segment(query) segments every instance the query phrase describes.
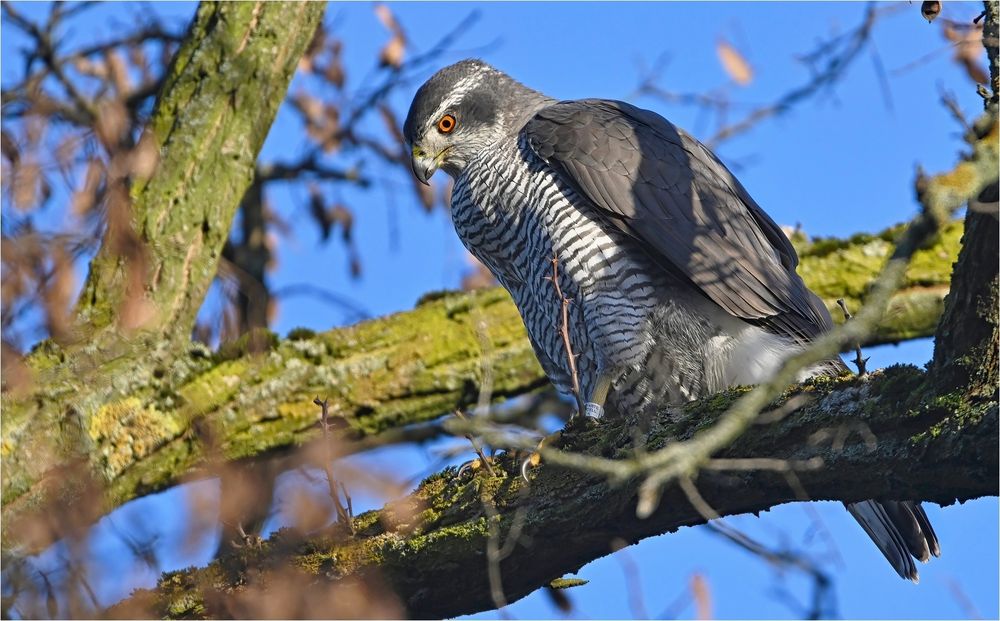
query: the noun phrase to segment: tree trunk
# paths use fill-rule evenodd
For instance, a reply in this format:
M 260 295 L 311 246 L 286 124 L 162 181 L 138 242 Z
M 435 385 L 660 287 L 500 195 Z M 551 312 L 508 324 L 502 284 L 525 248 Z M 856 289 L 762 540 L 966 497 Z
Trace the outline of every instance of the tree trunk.
M 166 341 L 183 344 L 189 342 L 194 320 L 215 273 L 237 206 L 251 183 L 257 157 L 300 58 L 321 21 L 325 6 L 321 3 L 260 2 L 201 3 L 184 44 L 176 54 L 147 129 L 160 155 L 156 172 L 148 181 L 135 183 L 131 189 L 132 204 L 131 225 L 143 246 L 147 264 L 143 292 L 130 291 L 128 256 L 122 253 L 111 227 L 97 256 L 93 261 L 77 309 L 82 337 L 114 350 L 122 345 L 120 312 L 128 295 L 142 295 L 155 315 L 145 343 Z

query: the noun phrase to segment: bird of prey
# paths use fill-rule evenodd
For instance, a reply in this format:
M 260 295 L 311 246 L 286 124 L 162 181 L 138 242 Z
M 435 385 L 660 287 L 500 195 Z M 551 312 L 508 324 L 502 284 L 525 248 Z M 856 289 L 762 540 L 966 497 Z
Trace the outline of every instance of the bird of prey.
M 562 295 L 571 300 L 566 325 L 588 414 L 641 412 L 652 404 L 680 404 L 732 386 L 765 382 L 787 357 L 833 325 L 827 309 L 796 274 L 797 256 L 787 237 L 718 158 L 701 143 L 657 114 L 620 101 L 597 99 L 559 101 L 529 88 L 480 60 L 465 60 L 439 70 L 416 93 L 403 127 L 415 176 L 425 184 L 439 167 L 454 179 L 450 213 L 459 238 L 512 295 L 544 372 L 560 392 L 571 393 L 573 379 L 561 330 L 562 303 L 551 280 L 553 257 L 558 261 L 557 279 Z M 940 553 L 937 539 L 921 506 L 914 502 L 869 500 L 846 505 L 901 577 L 917 580 L 914 558 L 924 561 Z M 846 368 L 838 358 L 808 369 L 803 376 L 838 373 Z

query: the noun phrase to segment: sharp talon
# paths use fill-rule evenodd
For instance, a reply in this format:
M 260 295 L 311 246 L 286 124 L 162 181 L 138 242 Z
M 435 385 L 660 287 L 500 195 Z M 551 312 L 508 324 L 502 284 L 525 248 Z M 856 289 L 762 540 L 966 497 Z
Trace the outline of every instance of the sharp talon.
M 530 455 L 522 462 L 521 471 L 522 476 L 526 482 L 530 482 L 527 475 L 529 467 L 538 466 L 541 462 L 541 454 L 536 452 Z
M 480 459 L 476 458 L 461 465 L 456 475 L 458 477 L 460 477 L 468 470 L 474 471 L 481 466 Z
M 603 417 L 604 413 L 604 409 L 602 405 L 592 402 L 587 402 L 585 406 L 585 414 L 594 418 L 599 418 Z

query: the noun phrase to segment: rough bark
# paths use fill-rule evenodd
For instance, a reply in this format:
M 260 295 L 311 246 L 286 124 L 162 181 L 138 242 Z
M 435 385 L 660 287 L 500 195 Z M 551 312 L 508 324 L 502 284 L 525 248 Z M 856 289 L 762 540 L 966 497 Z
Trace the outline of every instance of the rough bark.
M 291 530 L 280 531 L 260 548 L 242 549 L 203 568 L 165 574 L 155 590 L 138 592 L 110 613 L 114 615 L 151 614 L 173 618 L 226 617 L 240 609 L 239 600 L 268 585 L 270 572 L 297 572 L 302 590 L 293 597 L 306 599 L 355 579 L 374 574 L 395 593 L 412 618 L 447 617 L 493 607 L 485 556 L 491 520 L 496 520 L 501 538 L 506 538 L 514 522 L 522 519 L 521 542 L 500 565 L 505 598 L 511 602 L 609 552 L 616 537 L 629 542 L 706 521 L 677 486 L 666 489 L 658 510 L 645 520 L 636 519 L 637 479 L 614 487 L 596 475 L 544 465 L 533 471 L 531 483 L 526 485 L 518 474 L 517 463 L 506 458 L 491 478 L 483 469 L 460 479 L 452 468 L 426 479 L 410 497 L 355 518 L 356 536 L 347 535 L 341 527 L 307 539 Z M 725 458 L 823 459 L 822 468 L 795 472 L 808 498 L 852 501 L 867 498 L 921 499 L 944 504 L 998 493 L 997 404 L 970 405 L 964 393 L 937 394 L 919 370 L 901 365 L 865 378 L 829 379 L 806 385 L 804 391 L 815 398 L 809 406 L 777 423 L 757 426 L 717 456 Z M 800 498 L 784 472 L 756 468 L 731 472 L 702 471 L 695 484 L 702 496 L 721 515 L 759 511 Z M 649 449 L 661 448 L 670 439 L 686 439 L 712 422 L 741 391 L 733 390 L 676 411 L 662 411 L 647 437 Z M 604 421 L 599 427 L 563 433 L 564 449 L 607 456 L 628 454 L 631 436 L 617 421 Z M 865 435 L 850 430 L 865 427 L 877 438 L 874 447 L 866 444 Z M 496 506 L 497 515 L 491 519 L 483 503 Z
M 1000 254 L 1000 231 L 997 213 L 1000 179 L 996 179 L 978 195 L 967 216 L 960 254 L 953 275 L 954 290 L 948 296 L 946 309 L 935 335 L 935 350 L 931 369 L 936 381 L 943 389 L 968 384 L 983 398 L 996 398 L 998 387 L 998 323 L 999 289 L 997 258 Z M 991 94 L 984 102 L 986 113 L 969 131 L 996 150 L 1000 148 L 997 118 L 1000 99 L 1000 3 L 986 0 L 983 39 L 989 65 Z
M 142 293 L 156 313 L 155 328 L 150 328 L 145 341 L 188 342 L 196 314 L 214 274 L 237 207 L 252 180 L 256 159 L 299 60 L 321 20 L 325 8 L 322 3 L 273 2 L 223 3 L 202 2 L 184 43 L 176 54 L 147 129 L 159 151 L 159 164 L 152 178 L 132 186 L 132 227 L 139 236 L 148 259 L 148 281 Z M 120 334 L 118 313 L 129 290 L 127 261 L 108 235 L 93 262 L 76 310 L 82 337 L 102 348 L 120 349 L 125 343 Z
M 1000 253 L 1000 233 L 996 216 L 991 214 L 970 212 L 967 217 L 964 241 L 953 277 L 956 286 L 947 298 L 947 306 L 936 333 L 934 357 L 931 368 L 937 382 L 946 390 L 959 386 L 970 386 L 971 391 L 983 398 L 995 398 L 998 388 L 998 303 L 998 257 Z
M 4 394 L 3 443 L 2 447 L 4 519 L 11 516 L 7 505 L 23 507 L 25 503 L 12 501 L 49 474 L 90 462 L 99 481 L 107 481 L 124 454 L 142 456 L 163 445 L 164 429 L 185 431 L 190 420 L 177 421 L 182 412 L 157 412 L 148 398 L 166 368 L 180 374 L 206 366 L 203 361 L 182 352 L 189 343 L 194 318 L 213 277 L 237 207 L 252 178 L 258 154 L 299 60 L 323 16 L 323 3 L 204 3 L 200 5 L 185 41 L 175 57 L 147 129 L 158 152 L 158 163 L 150 178 L 132 183 L 129 218 L 147 272 L 140 292 L 127 264 L 138 259 L 122 252 L 120 231 L 112 224 L 94 261 L 77 306 L 75 341 L 63 344 L 43 343 L 27 360 L 38 380 L 32 393 Z M 132 334 L 122 328 L 120 314 L 130 296 L 140 296 L 156 319 Z M 48 490 L 33 497 L 80 492 L 66 477 L 56 475 L 42 483 Z M 97 458 L 109 441 L 116 446 Z
M 314 396 L 329 397 L 334 412 L 345 416 L 350 436 L 371 435 L 393 427 L 430 420 L 476 400 L 486 364 L 490 366 L 494 399 L 524 393 L 547 383 L 530 347 L 516 309 L 502 290 L 452 295 L 429 300 L 412 311 L 320 334 L 298 331 L 263 355 L 245 352 L 251 336 L 214 354 L 195 344 L 176 358 L 154 349 L 87 371 L 76 356 L 53 348 L 37 352 L 30 360 L 38 374 L 35 391 L 26 395 L 4 395 L 3 454 L 3 520 L 12 525 L 55 496 L 74 497 L 74 480 L 52 474 L 83 467 L 106 488 L 103 510 L 171 485 L 204 464 L 205 449 L 195 429 L 212 429 L 213 445 L 227 460 L 251 457 L 300 444 L 316 436 Z M 890 252 L 899 226 L 875 235 L 858 235 L 848 240 L 798 241 L 803 277 L 836 310 L 835 298 L 847 298 L 852 309 L 860 306 L 866 286 Z M 919 252 L 875 342 L 894 341 L 930 335 L 941 310 L 951 264 L 957 254 L 961 223 L 955 221 L 931 248 Z M 5 528 L 4 547 L 11 545 L 17 529 Z M 33 550 L 48 541 L 16 542 Z

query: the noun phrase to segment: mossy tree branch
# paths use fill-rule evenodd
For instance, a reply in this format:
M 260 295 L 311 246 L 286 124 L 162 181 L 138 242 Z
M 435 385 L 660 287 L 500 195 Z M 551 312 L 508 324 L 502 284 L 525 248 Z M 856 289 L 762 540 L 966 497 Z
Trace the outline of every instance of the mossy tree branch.
M 299 331 L 264 354 L 247 354 L 245 341 L 214 355 L 194 344 L 176 358 L 145 351 L 144 365 L 127 355 L 100 369 L 114 379 L 110 386 L 92 380 L 76 358 L 58 350 L 36 352 L 32 359 L 38 378 L 35 391 L 26 395 L 4 395 L 3 460 L 3 519 L 10 525 L 57 495 L 72 497 L 71 482 L 59 479 L 55 488 L 50 474 L 75 464 L 85 465 L 107 489 L 103 509 L 108 510 L 128 500 L 167 487 L 187 475 L 197 475 L 206 453 L 195 427 L 212 429 L 215 446 L 226 459 L 248 458 L 301 444 L 316 437 L 314 396 L 329 397 L 332 412 L 345 416 L 350 437 L 373 435 L 391 428 L 429 420 L 477 400 L 485 359 L 492 368 L 494 398 L 521 394 L 546 384 L 513 303 L 501 289 L 469 294 L 453 294 L 430 300 L 412 311 L 320 334 Z M 834 309 L 836 298 L 847 298 L 852 306 L 860 305 L 868 283 L 884 262 L 902 228 L 896 227 L 875 235 L 858 235 L 848 240 L 797 241 L 804 278 Z M 888 318 L 873 341 L 885 342 L 930 335 L 941 310 L 951 264 L 957 256 L 961 222 L 951 223 L 934 245 L 918 253 L 908 274 L 906 286 L 895 295 Z M 17 529 L 4 529 L 5 548 Z M 42 540 L 30 543 L 29 550 L 48 542 Z
M 200 363 L 181 353 L 189 344 L 193 321 L 212 279 L 236 209 L 253 176 L 256 159 L 299 60 L 311 40 L 326 8 L 322 3 L 268 2 L 228 3 L 202 2 L 185 40 L 174 59 L 140 145 L 146 144 L 145 155 L 154 154 L 155 166 L 145 179 L 118 172 L 120 195 L 108 205 L 109 220 L 104 242 L 93 262 L 76 309 L 76 327 L 69 343 L 44 342 L 26 362 L 35 373 L 36 384 L 30 395 L 5 393 L 2 449 L 4 518 L 9 517 L 7 503 L 60 467 L 72 472 L 98 455 L 110 437 L 117 446 L 97 461 L 120 462 L 122 452 L 138 457 L 162 445 L 163 434 L 187 429 L 189 421 L 179 422 L 174 413 L 145 409 L 158 369 L 197 368 Z M 44 482 L 51 493 L 80 493 L 60 475 Z M 116 135 L 97 121 L 110 139 L 128 143 L 132 137 Z M 148 314 L 141 321 L 127 317 L 139 306 Z M 127 156 L 119 168 L 139 166 Z
M 300 59 L 321 20 L 325 8 L 322 3 L 258 2 L 236 3 L 201 2 L 185 41 L 173 59 L 147 130 L 160 156 L 155 174 L 146 181 L 135 181 L 131 188 L 131 226 L 141 243 L 148 263 L 143 291 L 137 292 L 129 279 L 128 253 L 122 253 L 113 222 L 92 265 L 76 309 L 81 339 L 116 353 L 128 342 L 122 338 L 120 311 L 128 295 L 142 295 L 156 317 L 144 340 L 187 343 L 196 315 L 213 277 L 238 204 L 250 185 L 258 154 Z M 110 352 L 90 353 L 103 360 L 116 354 Z
M 639 478 L 613 488 L 600 476 L 544 464 L 533 472 L 530 486 L 520 478 L 517 461 L 507 458 L 494 465 L 495 477 L 482 470 L 460 479 L 452 468 L 425 480 L 411 496 L 355 518 L 356 536 L 349 536 L 342 528 L 306 539 L 293 530 L 281 530 L 259 549 L 242 549 L 203 568 L 165 574 L 155 590 L 138 592 L 111 613 L 174 617 L 224 617 L 238 607 L 231 604 L 258 588 L 246 586 L 248 571 L 266 585 L 268 572 L 295 571 L 302 589 L 294 598 L 309 598 L 358 577 L 377 574 L 415 618 L 447 617 L 492 608 L 485 552 L 492 518 L 504 537 L 518 518 L 522 521 L 521 542 L 501 564 L 504 595 L 511 602 L 611 551 L 613 539 L 632 541 L 706 521 L 678 487 L 667 486 L 658 509 L 644 521 L 635 517 Z M 756 426 L 719 454 L 718 458 L 822 459 L 822 468 L 798 470 L 794 486 L 786 473 L 759 468 L 725 472 L 703 470 L 695 482 L 700 493 L 720 515 L 760 511 L 797 498 L 803 489 L 809 498 L 852 501 L 868 498 L 922 499 L 945 504 L 997 493 L 997 407 L 995 402 L 969 401 L 963 393 L 936 394 L 921 371 L 904 365 L 866 376 L 808 383 L 801 390 L 814 399 L 805 408 L 775 424 Z M 739 388 L 674 411 L 662 411 L 647 436 L 649 449 L 660 449 L 668 440 L 687 439 L 715 419 L 744 391 Z M 632 437 L 620 422 L 606 421 L 596 428 L 564 431 L 562 448 L 592 455 L 614 456 L 628 453 Z M 872 447 L 858 428 L 866 428 L 877 440 Z M 483 502 L 496 506 L 497 516 L 489 519 Z

